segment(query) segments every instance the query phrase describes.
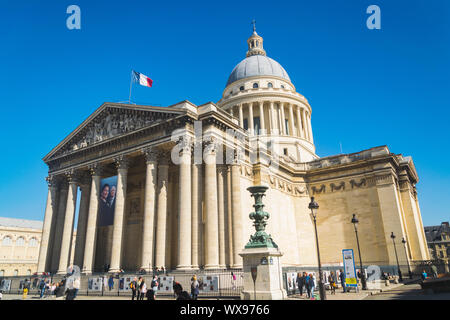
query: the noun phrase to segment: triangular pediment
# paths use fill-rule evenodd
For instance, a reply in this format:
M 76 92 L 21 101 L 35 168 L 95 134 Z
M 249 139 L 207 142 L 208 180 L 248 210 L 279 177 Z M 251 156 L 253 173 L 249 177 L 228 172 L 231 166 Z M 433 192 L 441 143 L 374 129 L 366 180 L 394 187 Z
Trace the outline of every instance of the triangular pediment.
M 105 103 L 92 114 L 49 153 L 42 159 L 46 162 L 54 158 L 81 150 L 108 140 L 111 140 L 145 128 L 167 120 L 173 118 L 187 114 L 189 110 L 173 107 L 162 107 L 144 106 L 115 103 Z

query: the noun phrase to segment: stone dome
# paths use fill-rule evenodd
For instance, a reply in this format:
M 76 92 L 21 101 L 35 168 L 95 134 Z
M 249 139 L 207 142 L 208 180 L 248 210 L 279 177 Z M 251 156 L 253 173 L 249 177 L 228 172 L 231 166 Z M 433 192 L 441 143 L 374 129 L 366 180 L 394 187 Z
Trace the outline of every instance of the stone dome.
M 287 73 L 283 67 L 276 61 L 264 55 L 259 54 L 255 55 L 251 55 L 246 58 L 237 65 L 233 70 L 228 79 L 226 86 L 238 80 L 250 77 L 257 76 L 272 76 L 279 77 L 291 82 L 289 77 Z

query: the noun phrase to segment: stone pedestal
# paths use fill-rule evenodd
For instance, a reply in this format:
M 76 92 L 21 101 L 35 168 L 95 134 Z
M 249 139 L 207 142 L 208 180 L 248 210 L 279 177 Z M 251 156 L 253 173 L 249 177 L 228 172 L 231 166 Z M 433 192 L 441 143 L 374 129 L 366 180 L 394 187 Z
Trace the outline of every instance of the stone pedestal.
M 260 247 L 262 248 L 246 248 L 239 254 L 243 259 L 243 265 L 244 277 L 243 290 L 241 293 L 241 299 L 246 300 L 280 300 L 285 299 L 287 295 L 285 290 L 283 288 L 283 284 L 281 260 L 282 252 L 275 248 Z M 252 273 L 252 268 L 256 268 L 257 274 L 255 283 L 253 282 Z

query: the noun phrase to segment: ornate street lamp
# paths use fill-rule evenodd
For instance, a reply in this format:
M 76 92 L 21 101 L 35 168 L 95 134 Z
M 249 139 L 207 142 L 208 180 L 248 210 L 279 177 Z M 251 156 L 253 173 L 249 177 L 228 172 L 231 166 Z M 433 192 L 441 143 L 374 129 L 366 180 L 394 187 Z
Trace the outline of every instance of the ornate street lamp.
M 389 237 L 391 237 L 393 241 L 394 247 L 396 258 L 398 270 L 399 278 L 400 281 L 403 281 L 401 272 L 399 264 L 398 257 L 396 249 L 395 240 L 396 237 L 393 232 L 391 232 L 391 236 Z
M 354 228 L 356 236 L 358 250 L 360 262 L 360 270 L 361 278 L 362 290 L 367 290 L 366 280 L 365 275 L 363 268 L 361 255 L 359 241 L 357 229 L 358 219 L 356 218 L 356 214 L 353 214 L 353 216 L 351 222 L 354 226 Z
M 407 261 L 408 268 L 409 278 L 412 279 L 412 274 L 409 261 L 407 251 L 406 245 L 407 241 L 402 237 L 402 242 L 404 246 L 406 259 Z
M 320 299 L 322 300 L 326 300 L 326 295 L 325 290 L 322 279 L 322 273 L 320 257 L 319 246 L 316 219 L 319 206 L 315 200 L 314 201 L 314 197 L 311 197 L 311 202 L 310 202 L 308 207 L 311 211 L 311 215 L 313 218 L 315 230 L 316 242 L 318 260 L 319 274 L 319 289 Z

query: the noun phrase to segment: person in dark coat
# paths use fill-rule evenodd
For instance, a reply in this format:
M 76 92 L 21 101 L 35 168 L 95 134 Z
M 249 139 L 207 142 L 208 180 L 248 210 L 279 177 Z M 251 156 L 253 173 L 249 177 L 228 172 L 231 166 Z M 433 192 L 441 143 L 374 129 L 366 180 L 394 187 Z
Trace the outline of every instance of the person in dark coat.
M 176 282 L 175 282 L 173 286 L 174 291 L 177 297 L 176 301 L 177 300 L 191 300 L 191 298 L 189 294 L 185 291 L 183 291 L 183 289 L 180 283 Z
M 341 268 L 339 278 L 342 286 L 343 288 L 343 293 L 347 292 L 346 291 L 345 281 L 346 277 L 345 279 L 345 274 Z
M 297 284 L 301 297 L 303 294 L 303 288 L 305 285 L 305 280 L 306 274 L 304 271 L 303 274 L 299 273 L 298 272 L 297 280 Z

